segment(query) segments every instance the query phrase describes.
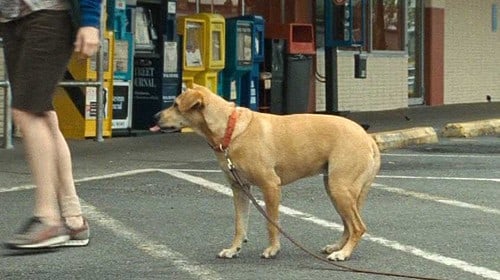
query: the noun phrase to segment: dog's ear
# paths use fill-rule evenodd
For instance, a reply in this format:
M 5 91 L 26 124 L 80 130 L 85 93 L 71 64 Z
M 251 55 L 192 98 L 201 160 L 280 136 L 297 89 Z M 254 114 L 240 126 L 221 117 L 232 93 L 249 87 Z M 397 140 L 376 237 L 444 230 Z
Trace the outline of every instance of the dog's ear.
M 203 95 L 202 93 L 196 90 L 189 90 L 179 98 L 178 103 L 178 107 L 179 111 L 184 112 L 191 110 L 198 110 L 202 108 L 203 108 L 204 104 Z

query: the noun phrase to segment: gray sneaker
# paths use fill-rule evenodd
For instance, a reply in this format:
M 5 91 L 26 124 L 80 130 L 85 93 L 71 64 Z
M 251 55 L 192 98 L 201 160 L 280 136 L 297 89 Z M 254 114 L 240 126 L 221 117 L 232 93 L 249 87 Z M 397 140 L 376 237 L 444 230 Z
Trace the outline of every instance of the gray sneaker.
M 10 249 L 33 249 L 54 247 L 67 241 L 70 239 L 69 230 L 63 226 L 54 226 L 45 224 L 37 217 L 32 217 L 19 232 L 15 234 L 13 238 L 4 243 L 4 246 Z
M 76 247 L 87 246 L 89 242 L 90 238 L 90 230 L 89 226 L 88 221 L 84 216 L 83 219 L 83 225 L 81 228 L 77 229 L 73 229 L 68 227 L 67 225 L 65 226 L 68 232 L 70 237 L 69 240 L 65 241 L 65 242 L 54 245 L 53 247 Z

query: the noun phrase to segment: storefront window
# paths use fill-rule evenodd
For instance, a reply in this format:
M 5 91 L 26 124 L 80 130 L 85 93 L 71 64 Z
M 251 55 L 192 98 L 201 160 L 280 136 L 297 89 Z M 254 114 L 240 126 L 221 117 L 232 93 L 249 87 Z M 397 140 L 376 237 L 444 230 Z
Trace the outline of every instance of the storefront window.
M 363 0 L 352 0 L 353 22 L 353 28 L 352 39 L 356 42 L 363 42 L 363 50 L 388 51 L 404 51 L 405 45 L 405 0 L 371 0 L 367 1 L 366 9 L 363 13 Z M 317 46 L 320 48 L 324 46 L 323 37 L 324 39 L 324 22 L 323 18 L 324 8 L 323 1 L 316 1 L 316 30 Z M 343 50 L 351 50 L 353 47 L 338 47 Z M 366 30 L 362 29 L 363 24 L 366 24 Z
M 363 24 L 363 15 L 367 15 L 366 9 L 364 12 L 363 9 L 362 0 L 354 0 L 352 1 L 353 9 L 353 40 L 356 42 L 362 42 L 367 39 L 365 38 L 366 34 L 366 30 L 364 33 L 362 28 Z
M 372 16 L 371 20 L 372 34 L 372 50 L 390 50 L 397 51 L 404 50 L 404 31 L 405 33 L 404 6 L 402 0 L 372 0 L 371 3 Z
M 199 12 L 214 13 L 224 15 L 224 17 L 233 17 L 241 14 L 240 0 L 178 0 L 177 5 L 177 9 L 178 15 L 188 15 L 196 13 L 197 6 L 199 8 Z

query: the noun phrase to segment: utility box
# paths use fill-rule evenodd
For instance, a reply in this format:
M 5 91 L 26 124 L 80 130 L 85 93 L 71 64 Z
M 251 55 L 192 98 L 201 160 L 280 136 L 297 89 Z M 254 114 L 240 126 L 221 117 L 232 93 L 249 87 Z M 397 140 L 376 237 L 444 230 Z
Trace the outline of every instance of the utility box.
M 355 78 L 364 79 L 367 77 L 367 55 L 363 53 L 358 53 L 354 55 L 354 76 Z

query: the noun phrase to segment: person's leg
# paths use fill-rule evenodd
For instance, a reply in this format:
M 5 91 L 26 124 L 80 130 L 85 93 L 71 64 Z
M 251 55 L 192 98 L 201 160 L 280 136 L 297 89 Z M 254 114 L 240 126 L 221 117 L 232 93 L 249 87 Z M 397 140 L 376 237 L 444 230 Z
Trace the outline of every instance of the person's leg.
M 62 205 L 58 197 L 64 200 L 69 197 L 77 201 L 71 170 L 71 161 L 68 148 L 58 128 L 57 117 L 52 104 L 53 95 L 58 81 L 62 78 L 73 49 L 72 43 L 71 26 L 68 14 L 64 11 L 42 11 L 29 15 L 24 18 L 8 24 L 5 39 L 5 56 L 7 64 L 7 70 L 12 87 L 13 97 L 13 118 L 16 125 L 21 130 L 26 157 L 32 172 L 33 181 L 36 186 L 34 212 L 34 218 L 10 241 L 5 244 L 13 248 L 37 248 L 57 245 L 67 241 L 71 232 L 63 226 L 61 218 L 62 212 L 60 206 L 64 208 L 65 215 L 73 211 L 77 216 L 81 214 L 78 202 L 73 206 Z
M 43 222 L 54 225 L 57 225 L 61 223 L 56 190 L 56 178 L 57 170 L 56 161 L 57 159 L 55 142 L 49 127 L 49 117 L 47 113 L 40 113 L 36 114 L 15 109 L 13 109 L 13 119 L 15 124 L 20 130 L 22 134 L 22 138 L 26 159 L 31 170 L 32 178 L 33 182 L 36 186 L 36 190 L 34 212 L 34 216 L 41 218 Z
M 77 195 L 73 178 L 71 155 L 69 147 L 58 126 L 58 119 L 55 112 L 51 111 L 49 116 L 50 118 L 50 127 L 55 142 L 57 177 L 58 184 L 56 186 L 57 195 L 62 217 L 66 227 L 68 228 L 70 239 L 63 243 L 59 244 L 59 246 L 85 246 L 89 244 L 90 232 L 88 222 L 82 215 L 81 207 L 79 199 Z
M 36 186 L 35 195 L 34 216 L 9 240 L 5 244 L 6 247 L 14 249 L 27 249 L 44 248 L 49 247 L 66 242 L 70 239 L 70 233 L 61 222 L 61 217 L 57 201 L 56 184 L 56 151 L 53 138 L 48 125 L 48 115 L 45 113 L 32 113 L 13 108 L 13 118 L 15 123 L 21 130 L 26 159 L 31 170 L 32 180 Z
M 64 219 L 65 223 L 71 228 L 81 228 L 83 225 L 82 211 L 75 187 L 72 169 L 72 163 L 70 150 L 66 141 L 58 125 L 58 118 L 55 111 L 48 111 L 48 123 L 52 139 L 54 140 L 56 175 L 57 181 L 56 190 L 61 211 L 61 215 Z

